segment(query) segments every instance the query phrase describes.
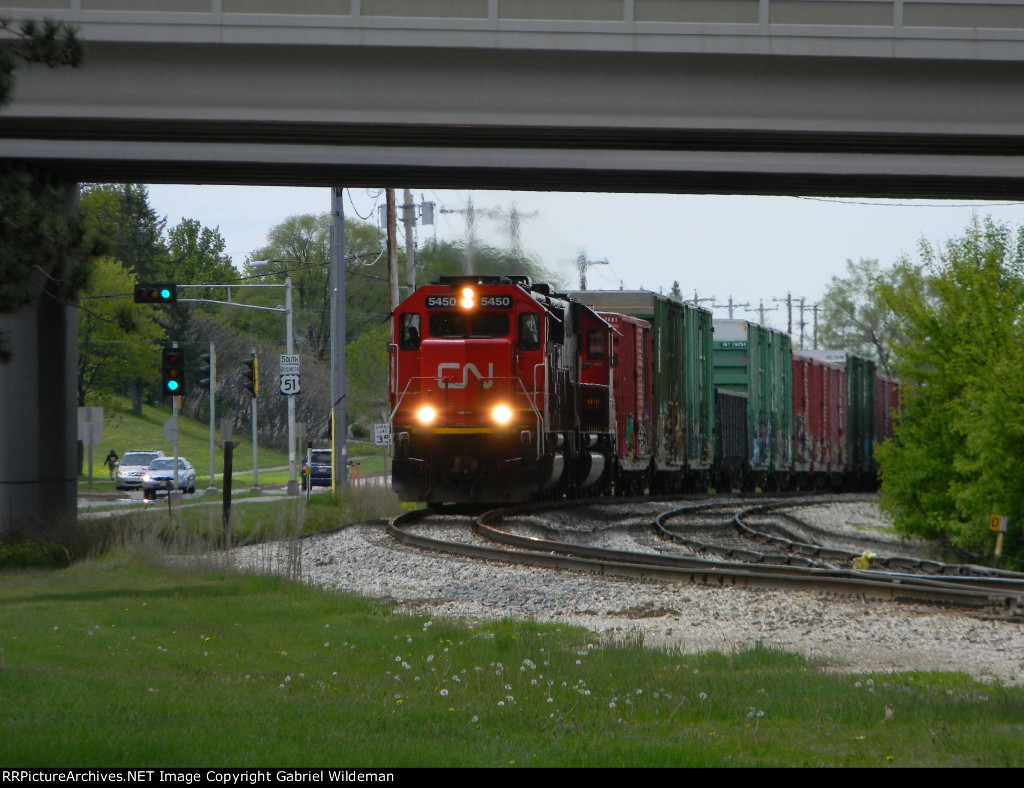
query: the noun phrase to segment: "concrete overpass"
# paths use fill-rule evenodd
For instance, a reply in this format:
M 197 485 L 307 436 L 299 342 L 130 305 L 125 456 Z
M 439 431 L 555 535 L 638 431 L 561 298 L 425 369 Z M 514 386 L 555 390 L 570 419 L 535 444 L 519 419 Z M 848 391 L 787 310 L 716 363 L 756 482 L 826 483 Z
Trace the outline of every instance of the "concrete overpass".
M 0 112 L 0 157 L 32 161 L 79 181 L 377 185 L 384 183 L 497 188 L 1018 198 L 1024 173 L 1024 104 L 1016 99 L 1024 82 L 1024 6 L 1016 0 L 0 0 L 0 17 L 58 18 L 77 26 L 87 46 L 85 64 L 75 72 L 22 71 L 14 104 Z
M 87 181 L 376 186 L 410 184 L 435 187 L 1022 199 L 1024 190 L 1024 5 L 1017 0 L 0 0 L 0 18 L 57 18 L 77 27 L 86 46 L 85 63 L 74 71 L 20 70 L 14 102 L 0 111 L 0 164 L 29 163 L 73 183 Z M 0 529 L 54 511 L 74 515 L 74 372 L 77 349 L 75 311 L 44 297 L 37 309 L 0 318 L 0 328 L 10 331 L 20 362 L 0 370 Z

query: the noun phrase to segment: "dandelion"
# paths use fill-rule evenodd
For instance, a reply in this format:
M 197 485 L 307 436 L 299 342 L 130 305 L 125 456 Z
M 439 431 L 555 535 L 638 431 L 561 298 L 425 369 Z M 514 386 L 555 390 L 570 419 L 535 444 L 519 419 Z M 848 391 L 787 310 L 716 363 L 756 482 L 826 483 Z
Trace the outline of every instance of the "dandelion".
M 616 707 L 616 703 L 613 701 L 609 703 L 609 708 L 611 709 L 615 709 Z
M 291 676 L 287 674 L 284 680 L 286 683 L 291 681 Z
M 505 704 L 505 702 L 503 701 L 498 701 L 497 705 L 502 708 Z
M 439 694 L 443 697 L 447 697 L 449 693 L 450 692 L 446 689 L 441 689 Z
M 702 701 L 706 700 L 708 695 L 704 692 L 700 692 L 698 698 Z
M 476 723 L 479 721 L 479 717 L 476 715 L 474 715 L 471 720 L 471 723 Z
M 426 661 L 428 664 L 433 662 L 434 658 L 433 654 L 432 654 L 427 657 Z

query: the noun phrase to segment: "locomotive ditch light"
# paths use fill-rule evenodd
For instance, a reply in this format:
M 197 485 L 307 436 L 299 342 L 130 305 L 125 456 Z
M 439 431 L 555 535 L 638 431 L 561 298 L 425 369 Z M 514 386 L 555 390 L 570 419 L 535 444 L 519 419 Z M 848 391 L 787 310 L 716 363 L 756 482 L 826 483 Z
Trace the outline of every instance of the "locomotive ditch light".
M 471 287 L 464 287 L 461 292 L 461 296 L 460 305 L 465 309 L 471 309 L 476 305 L 475 292 Z
M 416 415 L 417 419 L 423 424 L 430 424 L 435 420 L 437 413 L 436 409 L 430 406 L 422 406 L 417 410 Z
M 511 408 L 508 406 L 503 404 L 495 407 L 492 412 L 492 415 L 494 419 L 498 424 L 503 425 L 510 423 L 513 414 Z

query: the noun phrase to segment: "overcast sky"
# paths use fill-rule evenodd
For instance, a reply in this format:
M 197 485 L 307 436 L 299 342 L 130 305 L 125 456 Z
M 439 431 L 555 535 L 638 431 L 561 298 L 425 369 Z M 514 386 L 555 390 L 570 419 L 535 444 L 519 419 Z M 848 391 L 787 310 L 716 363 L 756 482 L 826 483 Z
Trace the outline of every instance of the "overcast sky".
M 973 215 L 989 214 L 1016 227 L 1024 223 L 1024 203 L 915 201 L 695 195 L 586 194 L 413 189 L 414 200 L 436 203 L 435 225 L 418 227 L 418 239 L 465 239 L 465 215 L 441 211 L 465 209 L 471 196 L 476 209 L 496 209 L 506 213 L 514 206 L 522 216 L 521 232 L 524 248 L 574 287 L 578 285 L 575 261 L 582 250 L 590 261 L 607 260 L 608 264 L 588 267 L 588 289 L 642 288 L 668 291 L 676 280 L 687 298 L 715 298 L 714 304 L 725 304 L 731 295 L 735 303 L 779 307 L 773 299 L 805 297 L 808 305 L 820 299 L 832 275 L 844 276 L 847 259 L 874 258 L 888 266 L 905 253 L 915 257 L 922 237 L 937 245 L 961 234 Z M 291 215 L 329 211 L 329 188 L 181 186 L 150 185 L 150 205 L 172 226 L 188 217 L 220 230 L 236 266 L 264 243 L 268 229 Z M 345 197 L 346 218 L 362 218 L 376 222 L 376 205 L 383 204 L 382 193 L 352 188 Z M 477 238 L 494 245 L 509 246 L 508 222 L 477 215 Z M 767 315 L 769 324 L 785 326 L 782 309 Z M 735 316 L 756 321 L 756 314 L 738 309 Z M 727 317 L 726 309 L 715 309 L 716 317 Z

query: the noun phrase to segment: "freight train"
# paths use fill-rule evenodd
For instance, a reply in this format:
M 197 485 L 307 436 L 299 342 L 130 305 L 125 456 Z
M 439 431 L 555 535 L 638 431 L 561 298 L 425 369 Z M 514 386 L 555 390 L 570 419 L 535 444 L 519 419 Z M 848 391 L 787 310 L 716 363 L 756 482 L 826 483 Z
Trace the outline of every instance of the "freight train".
M 506 503 L 549 497 L 765 489 L 870 489 L 877 483 L 873 444 L 890 436 L 899 400 L 898 384 L 877 374 L 873 361 L 843 352 L 793 351 L 788 335 L 742 320 L 714 320 L 710 311 L 645 291 L 592 291 L 557 293 L 522 276 L 447 277 L 417 290 L 395 309 L 389 359 L 393 488 L 403 501 Z

